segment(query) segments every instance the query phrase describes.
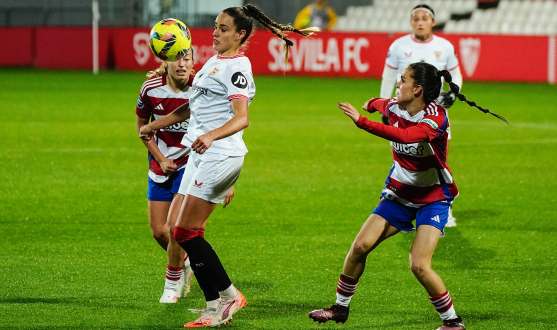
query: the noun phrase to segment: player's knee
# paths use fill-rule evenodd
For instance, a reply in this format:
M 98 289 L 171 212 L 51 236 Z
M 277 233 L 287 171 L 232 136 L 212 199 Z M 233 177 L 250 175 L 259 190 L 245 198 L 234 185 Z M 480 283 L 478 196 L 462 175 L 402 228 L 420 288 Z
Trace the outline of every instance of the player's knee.
M 152 235 L 156 241 L 168 241 L 169 236 L 168 229 L 166 226 L 159 226 L 157 227 L 152 227 L 151 229 Z
M 355 240 L 352 245 L 351 254 L 352 252 L 353 257 L 357 258 L 363 256 L 367 256 L 367 254 L 371 251 L 372 247 L 373 246 L 369 243 L 361 240 Z
M 417 260 L 411 257 L 410 258 L 410 268 L 412 272 L 415 276 L 417 278 L 422 278 L 426 272 L 430 269 L 430 264 L 421 260 Z
M 183 228 L 179 227 L 175 227 L 174 229 L 173 236 L 176 242 L 180 243 L 184 243 L 189 241 L 200 235 L 199 234 L 199 230 L 197 229 Z

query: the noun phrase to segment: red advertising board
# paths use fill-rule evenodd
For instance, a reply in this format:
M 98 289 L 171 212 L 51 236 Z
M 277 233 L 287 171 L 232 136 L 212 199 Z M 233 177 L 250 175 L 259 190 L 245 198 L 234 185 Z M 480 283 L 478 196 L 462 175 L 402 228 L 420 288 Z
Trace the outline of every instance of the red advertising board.
M 392 42 L 405 34 L 351 32 L 322 32 L 311 38 L 304 38 L 295 34 L 288 35 L 294 42 L 287 64 L 284 63 L 283 42 L 265 29 L 258 29 L 248 42 L 245 52 L 251 61 L 254 74 L 269 75 L 295 75 L 300 76 L 380 78 L 384 67 L 385 57 Z M 555 82 L 557 73 L 556 37 L 551 36 L 471 35 L 439 34 L 454 45 L 465 80 L 488 81 Z M 45 68 L 65 68 L 92 69 L 92 28 L 67 28 L 39 27 L 34 28 L 1 28 L 0 32 L 9 40 L 1 45 L 0 66 L 19 65 L 33 65 Z M 106 68 L 108 63 L 113 63 L 116 69 L 131 70 L 151 70 L 159 66 L 160 62 L 151 52 L 148 45 L 149 28 L 100 28 L 99 33 L 99 48 L 100 68 Z M 191 28 L 197 71 L 215 52 L 212 48 L 212 29 Z M 18 48 L 7 46 L 17 42 Z
M 93 63 L 92 28 L 62 27 L 36 27 L 35 50 L 36 55 L 35 62 L 35 67 L 47 68 L 93 69 Z M 109 56 L 109 44 L 111 29 L 104 28 L 99 30 L 99 68 L 106 68 Z
M 0 44 L 0 66 L 29 66 L 33 64 L 33 41 L 34 43 L 33 37 L 34 29 L 29 27 L 17 28 L 1 28 L 0 32 L 2 35 L 2 41 Z

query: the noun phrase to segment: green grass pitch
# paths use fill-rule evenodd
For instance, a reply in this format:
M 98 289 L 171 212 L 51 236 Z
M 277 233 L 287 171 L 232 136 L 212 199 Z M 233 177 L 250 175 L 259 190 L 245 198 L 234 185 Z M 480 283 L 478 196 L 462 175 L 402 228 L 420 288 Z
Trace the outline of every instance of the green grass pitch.
M 194 281 L 190 295 L 173 306 L 157 303 L 163 288 L 166 256 L 150 235 L 147 219 L 146 187 L 147 169 L 146 150 L 136 136 L 134 108 L 144 72 L 104 72 L 94 77 L 90 72 L 19 69 L 1 69 L 0 73 L 1 131 L 4 137 L 0 160 L 0 329 L 178 329 L 196 317 L 186 309 L 204 307 L 203 295 Z M 231 206 L 218 210 L 209 220 L 206 236 L 220 256 L 235 285 L 246 295 L 248 304 L 226 328 L 241 329 L 435 329 L 441 323 L 424 290 L 409 271 L 408 254 L 413 235 L 396 235 L 370 254 L 364 276 L 352 302 L 351 317 L 345 325 L 319 325 L 308 319 L 308 311 L 332 305 L 343 260 L 355 235 L 375 205 L 393 159 L 387 142 L 360 130 L 336 108 L 336 101 L 347 101 L 359 106 L 379 92 L 379 80 L 255 76 L 258 91 L 250 109 L 250 127 L 243 133 L 249 151 Z M 469 329 L 555 329 L 557 321 L 557 142 L 556 87 L 544 84 L 479 83 L 465 82 L 463 92 L 472 100 L 507 118 L 512 127 L 460 102 L 450 110 L 453 137 L 448 160 L 460 192 L 453 209 L 459 226 L 447 229 L 436 250 L 433 265 L 452 294 L 455 306 Z

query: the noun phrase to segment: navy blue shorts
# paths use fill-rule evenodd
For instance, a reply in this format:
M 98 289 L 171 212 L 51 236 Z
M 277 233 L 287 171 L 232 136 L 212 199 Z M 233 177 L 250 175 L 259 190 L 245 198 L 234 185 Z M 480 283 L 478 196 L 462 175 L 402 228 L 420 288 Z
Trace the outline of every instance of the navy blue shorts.
M 403 205 L 398 202 L 384 198 L 382 198 L 380 202 L 371 214 L 376 214 L 382 217 L 386 220 L 393 226 L 404 232 L 414 231 L 421 225 L 430 225 L 439 229 L 444 236 L 443 230 L 447 222 L 451 203 L 447 201 L 439 201 L 428 204 L 419 208 L 409 207 Z M 412 223 L 415 218 L 416 222 L 416 227 Z
M 174 194 L 178 193 L 183 174 L 184 174 L 185 167 L 182 167 L 181 169 L 168 178 L 168 180 L 162 183 L 158 183 L 154 182 L 151 178 L 148 178 L 147 200 L 152 201 L 166 201 L 171 202 Z

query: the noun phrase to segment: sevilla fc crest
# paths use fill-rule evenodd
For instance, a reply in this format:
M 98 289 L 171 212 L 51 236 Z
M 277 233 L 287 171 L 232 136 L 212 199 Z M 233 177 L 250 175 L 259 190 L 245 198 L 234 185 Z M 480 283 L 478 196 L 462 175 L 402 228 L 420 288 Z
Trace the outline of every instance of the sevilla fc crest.
M 474 73 L 479 59 L 480 53 L 480 48 L 481 42 L 479 38 L 463 38 L 459 40 L 460 50 L 460 55 L 464 70 L 468 77 L 472 77 Z

